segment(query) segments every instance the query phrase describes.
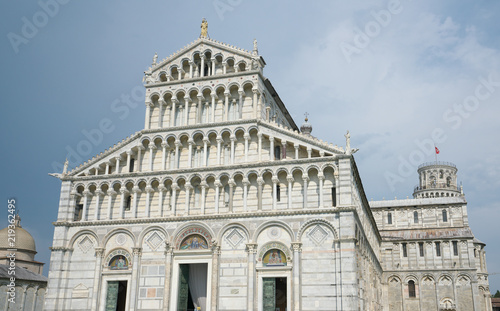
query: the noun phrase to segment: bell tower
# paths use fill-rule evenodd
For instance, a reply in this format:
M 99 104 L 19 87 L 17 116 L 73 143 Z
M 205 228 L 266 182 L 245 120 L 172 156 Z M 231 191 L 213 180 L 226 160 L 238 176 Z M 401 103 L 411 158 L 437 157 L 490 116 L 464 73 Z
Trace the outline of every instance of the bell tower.
M 419 180 L 419 185 L 414 188 L 413 198 L 444 197 L 450 197 L 463 195 L 462 187 L 457 184 L 457 169 L 455 164 L 448 162 L 429 162 L 421 164 L 418 168 Z

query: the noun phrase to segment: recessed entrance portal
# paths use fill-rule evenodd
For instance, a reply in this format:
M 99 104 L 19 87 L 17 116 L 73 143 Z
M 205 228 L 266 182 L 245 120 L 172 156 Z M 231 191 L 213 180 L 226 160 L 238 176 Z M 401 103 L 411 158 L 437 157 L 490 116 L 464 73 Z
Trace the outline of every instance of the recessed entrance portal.
M 263 311 L 285 311 L 287 307 L 287 281 L 286 277 L 281 277 L 279 278 L 263 278 Z
M 179 284 L 177 304 L 177 311 L 184 311 L 199 310 L 204 311 L 208 310 L 206 305 L 207 297 L 207 289 L 208 267 L 207 263 L 199 263 L 195 264 L 179 264 Z
M 127 285 L 127 281 L 108 281 L 108 287 L 106 299 L 106 311 L 125 311 L 126 301 Z

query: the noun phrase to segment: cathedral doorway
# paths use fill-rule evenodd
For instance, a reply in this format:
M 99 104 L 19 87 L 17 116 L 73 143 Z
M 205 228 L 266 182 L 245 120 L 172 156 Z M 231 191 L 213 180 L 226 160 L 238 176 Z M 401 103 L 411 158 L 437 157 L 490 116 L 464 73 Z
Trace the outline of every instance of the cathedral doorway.
M 287 277 L 278 277 L 276 278 L 263 278 L 263 311 L 287 311 Z
M 181 311 L 187 311 L 196 310 L 206 311 L 210 310 L 211 302 L 211 290 L 210 286 L 212 276 L 210 260 L 196 259 L 192 260 L 181 258 L 174 265 L 172 280 L 177 280 L 172 282 L 172 299 L 170 307 L 170 310 Z
M 127 281 L 108 281 L 107 287 L 106 302 L 105 311 L 126 311 L 126 301 L 127 285 Z

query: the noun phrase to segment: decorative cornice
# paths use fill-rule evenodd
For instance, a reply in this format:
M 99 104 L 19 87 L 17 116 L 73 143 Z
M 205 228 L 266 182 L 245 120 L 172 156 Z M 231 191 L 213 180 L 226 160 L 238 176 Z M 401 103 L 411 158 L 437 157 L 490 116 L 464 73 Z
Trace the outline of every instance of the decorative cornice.
M 61 226 L 70 227 L 83 227 L 107 225 L 125 225 L 130 224 L 153 223 L 178 222 L 212 220 L 226 219 L 247 218 L 275 217 L 280 216 L 316 215 L 325 214 L 334 214 L 342 212 L 356 212 L 356 206 L 345 206 L 328 209 L 316 209 L 290 210 L 268 211 L 260 211 L 241 213 L 215 214 L 205 215 L 180 216 L 143 218 L 127 219 L 106 220 L 96 221 L 81 221 L 73 222 L 63 221 L 53 222 L 53 225 L 57 227 Z

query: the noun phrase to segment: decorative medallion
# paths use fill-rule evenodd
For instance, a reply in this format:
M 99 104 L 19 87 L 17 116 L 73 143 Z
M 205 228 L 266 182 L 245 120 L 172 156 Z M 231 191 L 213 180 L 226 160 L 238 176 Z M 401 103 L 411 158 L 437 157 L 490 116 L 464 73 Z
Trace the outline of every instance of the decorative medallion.
M 244 240 L 244 236 L 241 234 L 237 228 L 234 228 L 226 237 L 226 241 L 230 244 L 233 249 L 236 249 L 240 243 Z
M 106 257 L 106 262 L 109 269 L 114 270 L 127 270 L 131 264 L 131 254 L 126 251 L 122 249 L 117 249 L 113 251 Z
M 197 234 L 193 234 L 184 239 L 180 247 L 181 250 L 191 250 L 208 249 L 208 244 L 207 242 L 201 235 Z
M 313 229 L 309 231 L 307 235 L 311 240 L 314 243 L 318 246 L 328 237 L 328 232 L 324 229 L 323 229 L 321 225 L 316 225 Z
M 94 245 L 92 239 L 87 236 L 83 236 L 85 237 L 81 238 L 78 244 L 79 248 L 81 249 L 83 253 L 87 253 Z
M 211 240 L 211 235 L 204 228 L 198 227 L 190 227 L 181 232 L 177 239 L 177 243 L 176 248 L 178 249 L 182 249 L 181 246 L 184 246 L 188 236 L 194 235 L 198 235 L 204 242 L 207 247 L 205 248 L 207 248 L 212 245 L 210 244 L 209 244 Z M 199 237 L 197 240 L 200 241 Z
M 154 231 L 150 233 L 149 233 L 145 240 L 147 244 L 151 249 L 151 250 L 156 251 L 164 241 L 164 238 L 162 233 L 161 235 L 158 231 Z
M 275 240 L 280 238 L 282 233 L 281 230 L 281 228 L 274 226 L 276 227 L 273 227 L 269 228 L 267 233 L 268 233 L 269 238 L 273 239 Z
M 266 253 L 262 259 L 263 266 L 265 267 L 269 267 L 286 266 L 287 264 L 287 259 L 285 255 L 281 250 L 277 249 L 271 249 Z
M 116 235 L 115 239 L 115 243 L 119 245 L 124 245 L 126 241 L 126 235 L 122 233 L 119 233 L 121 234 Z

